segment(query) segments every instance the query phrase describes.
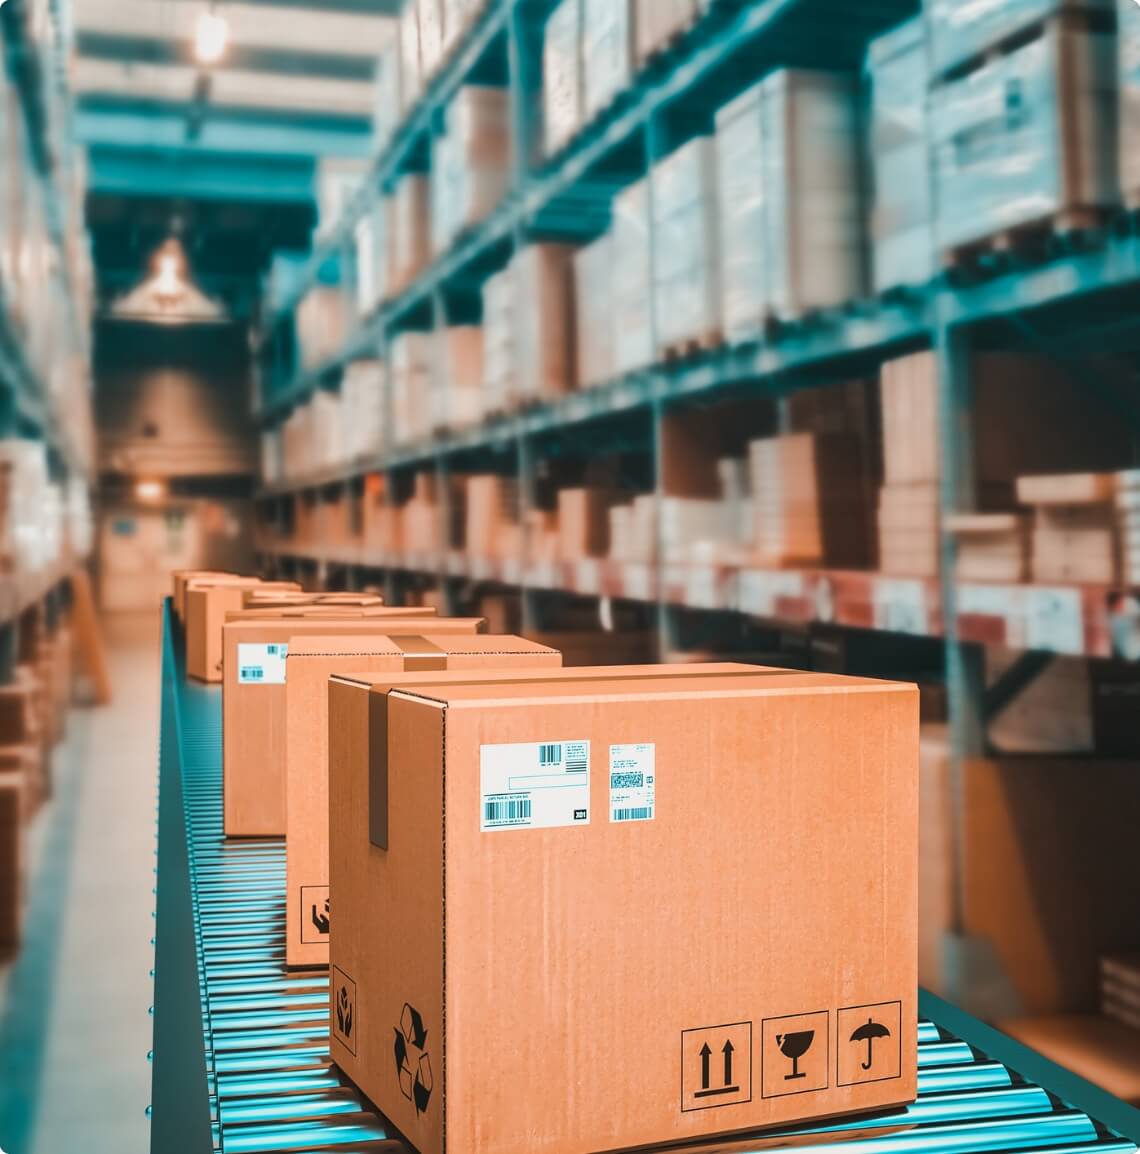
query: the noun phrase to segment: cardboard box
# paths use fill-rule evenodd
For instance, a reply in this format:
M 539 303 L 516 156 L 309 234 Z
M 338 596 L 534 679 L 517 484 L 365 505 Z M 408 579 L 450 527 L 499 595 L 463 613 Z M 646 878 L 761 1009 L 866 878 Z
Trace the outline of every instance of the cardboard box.
M 918 694 L 914 687 L 825 675 L 768 672 L 757 675 L 417 687 L 387 694 L 388 847 L 368 851 L 368 869 L 344 874 L 346 846 L 362 841 L 363 798 L 342 793 L 343 767 L 367 756 L 351 739 L 376 695 L 356 694 L 357 724 L 330 723 L 330 775 L 333 782 L 332 885 L 338 908 L 365 909 L 364 917 L 340 920 L 332 945 L 332 1057 L 423 1154 L 443 1151 L 443 1129 L 454 1146 L 531 1154 L 536 1133 L 553 1154 L 620 1149 L 900 1105 L 915 1098 Z M 346 689 L 339 679 L 330 688 L 330 717 Z M 364 967 L 351 973 L 340 960 L 352 948 Z M 607 1023 L 604 1061 L 599 1061 L 599 1023 Z M 337 824 L 344 813 L 357 815 L 350 830 Z
M 176 618 L 182 623 L 185 615 L 185 592 L 191 581 L 208 579 L 235 578 L 239 575 L 219 571 L 201 570 L 190 569 L 186 570 L 175 570 L 172 574 L 172 603 Z
M 321 636 L 294 638 L 287 658 L 286 719 L 286 870 L 287 918 L 286 961 L 288 966 L 328 966 L 329 898 L 328 709 L 328 683 L 331 675 L 398 674 L 406 672 L 519 668 L 535 671 L 561 667 L 559 652 L 515 636 L 422 636 Z
M 24 900 L 24 828 L 27 815 L 25 778 L 22 771 L 0 770 L 0 958 L 6 958 L 12 955 L 20 945 L 22 935 Z
M 228 612 L 242 610 L 244 590 L 256 587 L 279 591 L 299 590 L 299 586 L 293 582 L 264 583 L 258 578 L 228 578 L 190 581 L 185 593 L 186 668 L 189 677 L 208 682 L 220 681 L 221 639 L 221 628 Z
M 609 509 L 616 501 L 615 495 L 609 490 L 594 488 L 561 489 L 558 494 L 557 526 L 559 537 L 559 552 L 561 559 L 572 561 L 589 557 L 606 557 L 609 551 L 610 537 Z
M 425 627 L 424 612 L 393 610 L 383 617 L 305 620 L 297 619 L 228 622 L 223 628 L 223 773 L 225 834 L 231 837 L 279 837 L 285 834 L 286 657 L 291 638 L 301 636 L 374 636 L 418 634 Z M 477 634 L 482 619 L 440 619 L 430 616 L 432 635 Z

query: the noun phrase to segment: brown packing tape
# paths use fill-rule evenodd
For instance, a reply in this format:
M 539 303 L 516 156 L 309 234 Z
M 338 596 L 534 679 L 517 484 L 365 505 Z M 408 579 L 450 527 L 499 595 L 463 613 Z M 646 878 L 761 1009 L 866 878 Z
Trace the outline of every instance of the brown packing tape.
M 447 653 L 440 647 L 430 642 L 427 638 L 420 636 L 392 636 L 391 640 L 405 655 L 404 667 L 406 672 L 427 672 L 446 671 L 448 666 Z

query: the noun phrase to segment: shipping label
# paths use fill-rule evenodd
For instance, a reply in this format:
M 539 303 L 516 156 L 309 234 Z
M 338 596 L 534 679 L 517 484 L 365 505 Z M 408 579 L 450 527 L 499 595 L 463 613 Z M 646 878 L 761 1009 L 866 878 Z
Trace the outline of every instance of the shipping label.
M 286 681 L 286 659 L 288 648 L 286 643 L 267 644 L 261 643 L 240 643 L 238 647 L 238 684 L 259 685 L 284 685 Z
M 655 815 L 655 744 L 651 743 L 610 745 L 610 818 L 613 823 L 654 820 Z
M 551 828 L 590 824 L 590 741 L 558 741 L 554 742 L 483 745 L 480 750 L 480 831 Z

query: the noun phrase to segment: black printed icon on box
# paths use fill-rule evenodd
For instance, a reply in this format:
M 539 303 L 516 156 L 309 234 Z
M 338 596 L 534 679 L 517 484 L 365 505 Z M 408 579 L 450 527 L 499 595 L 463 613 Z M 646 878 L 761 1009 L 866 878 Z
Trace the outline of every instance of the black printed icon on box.
M 829 1085 L 829 1015 L 827 1010 L 765 1019 L 762 1023 L 761 1056 L 761 1083 L 762 1097 L 767 1098 L 825 1090 Z
M 394 1056 L 398 1080 L 403 1096 L 413 1103 L 417 1117 L 427 1110 L 433 1087 L 433 1078 L 430 1057 L 426 1049 L 427 1033 L 421 1014 L 408 1003 L 404 1003 L 399 1024 L 394 1031 Z
M 329 937 L 331 912 L 329 886 L 301 886 L 301 944 L 327 944 Z
M 901 1076 L 902 1003 L 897 1001 L 842 1008 L 838 1011 L 837 1078 L 838 1085 L 851 1085 L 895 1079 Z
M 752 1022 L 739 1022 L 682 1031 L 681 1058 L 681 1111 L 688 1112 L 746 1103 L 752 1100 Z
M 356 1055 L 357 1022 L 356 1017 L 356 983 L 338 968 L 334 966 L 331 970 L 330 993 L 333 1003 L 333 1036 L 355 1057 Z

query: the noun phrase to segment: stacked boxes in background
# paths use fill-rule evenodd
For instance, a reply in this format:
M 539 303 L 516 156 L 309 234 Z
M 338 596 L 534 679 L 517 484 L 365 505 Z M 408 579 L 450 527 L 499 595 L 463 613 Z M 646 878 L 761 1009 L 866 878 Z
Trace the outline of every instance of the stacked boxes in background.
M 511 411 L 515 405 L 517 388 L 515 373 L 516 348 L 515 311 L 515 279 L 510 265 L 485 280 L 482 293 L 483 305 L 483 371 L 484 409 L 487 415 L 494 417 Z
M 436 354 L 439 377 L 435 394 L 435 411 L 432 424 L 434 430 L 467 428 L 478 424 L 483 418 L 483 328 L 474 325 L 460 326 L 456 325 L 437 330 L 435 334 Z
M 389 273 L 388 284 L 391 293 L 397 293 L 407 287 L 429 264 L 431 254 L 430 193 L 428 177 L 420 174 L 404 174 L 396 184 L 390 203 L 391 218 L 388 230 Z
M 879 569 L 887 574 L 932 578 L 939 574 L 941 549 L 940 510 L 940 459 L 937 364 L 933 353 L 920 353 L 885 363 L 881 369 L 880 390 L 883 430 L 884 485 L 880 491 L 878 513 Z
M 1029 521 L 1023 514 L 1011 513 L 959 513 L 947 519 L 947 528 L 957 539 L 957 579 L 962 582 L 991 583 L 1020 583 L 1028 578 L 1029 542 Z
M 299 304 L 296 313 L 296 337 L 300 363 L 304 368 L 313 368 L 337 355 L 342 348 L 348 334 L 350 318 L 349 300 L 344 290 L 339 284 L 319 284 L 309 290 Z
M 724 288 L 724 325 L 729 338 L 753 337 L 769 319 L 794 320 L 809 311 L 837 306 L 858 297 L 862 288 L 862 207 L 858 155 L 859 126 L 854 79 L 843 74 L 788 70 L 773 73 L 717 112 L 720 185 L 719 215 Z
M 650 309 L 650 295 L 646 289 L 650 265 L 649 242 L 649 189 L 647 180 L 641 180 L 616 195 L 613 206 L 612 251 L 612 308 L 614 367 L 618 375 L 644 368 L 654 360 Z
M 418 9 L 420 61 L 421 70 L 424 83 L 430 81 L 441 63 L 443 49 L 444 21 L 443 0 L 413 0 Z
M 393 439 L 395 444 L 404 445 L 427 437 L 431 433 L 432 409 L 434 338 L 431 332 L 403 332 L 394 338 L 389 347 L 389 366 L 392 394 Z
M 373 150 L 378 154 L 386 149 L 401 118 L 402 104 L 400 91 L 401 81 L 401 45 L 398 30 L 382 48 L 377 58 L 373 112 Z
M 420 46 L 420 30 L 417 0 L 405 0 L 400 12 L 398 26 L 399 54 L 399 92 L 401 113 L 406 114 L 418 100 L 423 87 L 423 76 Z
M 413 494 L 400 508 L 398 535 L 404 550 L 411 555 L 435 552 L 441 546 L 440 527 L 440 508 L 436 487 L 436 475 L 423 472 L 415 474 Z
M 516 400 L 521 405 L 551 401 L 569 391 L 574 385 L 573 270 L 573 249 L 568 246 L 544 243 L 529 245 L 517 252 L 511 266 L 516 301 L 526 306 L 517 309 L 512 319 L 515 333 L 515 364 L 513 374 Z
M 583 120 L 583 0 L 562 0 L 548 18 L 545 29 L 543 64 L 544 147 L 547 155 L 558 153 L 575 135 Z
M 583 81 L 582 119 L 588 123 L 609 106 L 619 94 L 630 86 L 636 69 L 635 50 L 635 0 L 583 0 L 582 45 Z
M 1120 131 L 1119 154 L 1121 188 L 1125 202 L 1131 208 L 1140 207 L 1140 22 L 1134 0 L 1117 0 L 1120 102 Z
M 363 317 L 370 315 L 388 296 L 389 253 L 388 242 L 388 231 L 391 209 L 388 199 L 382 197 L 377 199 L 358 223 L 355 236 L 357 277 L 356 282 L 358 316 Z
M 659 353 L 693 341 L 705 346 L 719 342 L 721 327 L 721 296 L 716 151 L 713 136 L 697 136 L 656 165 L 651 173 L 655 242 L 653 291 Z
M 431 201 L 431 230 L 433 251 L 438 254 L 446 250 L 457 236 L 484 219 L 498 206 L 506 191 L 509 177 L 510 145 L 508 92 L 506 88 L 464 85 L 447 106 L 442 134 L 434 136 L 432 144 Z
M 462 37 L 484 5 L 484 0 L 443 0 L 444 19 L 443 38 L 443 54 L 445 58 L 453 47 Z
M 1114 498 L 1116 490 L 1115 477 L 1110 474 L 1078 474 L 1018 478 L 1017 502 L 1032 509 L 1031 580 L 1042 584 L 1057 583 L 1116 584 L 1120 573 L 1120 538 Z
M 341 386 L 343 429 L 343 447 L 345 459 L 350 462 L 374 455 L 383 448 L 384 424 L 384 391 L 386 383 L 385 363 L 377 358 L 351 361 L 345 368 Z
M 615 339 L 613 306 L 614 246 L 612 233 L 607 232 L 590 244 L 579 249 L 574 253 L 575 317 L 577 380 L 579 388 L 593 387 L 609 381 L 614 374 L 614 343 Z
M 1123 579 L 1126 584 L 1132 587 L 1140 586 L 1140 471 L 1133 470 L 1119 474 L 1117 480 L 1118 489 L 1116 499 L 1120 520 L 1122 543 Z
M 652 58 L 667 49 L 676 38 L 690 27 L 699 14 L 708 6 L 709 0 L 636 0 L 636 48 L 638 62 L 643 65 Z
M 870 44 L 867 61 L 871 93 L 869 135 L 873 191 L 869 222 L 875 292 L 929 283 L 937 271 L 932 234 L 932 203 L 926 117 L 928 80 L 924 26 L 921 17 L 908 21 Z
M 513 478 L 489 474 L 467 477 L 465 488 L 465 553 L 474 558 L 515 558 L 521 554 L 521 542 L 519 534 L 519 498 L 517 481 Z
M 1044 24 L 1036 38 L 993 57 L 963 76 L 935 84 L 931 93 L 929 128 L 933 161 L 937 244 L 941 251 L 951 251 L 1025 225 L 1081 226 L 1090 222 L 1085 214 L 1112 206 L 1119 198 L 1117 142 L 1117 39 L 1109 32 L 1092 30 L 1082 20 L 1055 18 Z M 987 5 L 986 12 L 1023 7 L 1019 5 Z M 938 9 L 954 7 L 951 0 Z

